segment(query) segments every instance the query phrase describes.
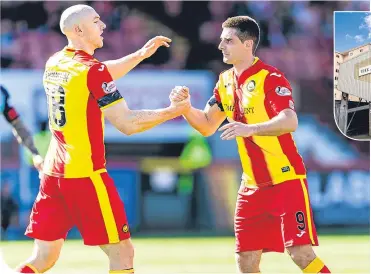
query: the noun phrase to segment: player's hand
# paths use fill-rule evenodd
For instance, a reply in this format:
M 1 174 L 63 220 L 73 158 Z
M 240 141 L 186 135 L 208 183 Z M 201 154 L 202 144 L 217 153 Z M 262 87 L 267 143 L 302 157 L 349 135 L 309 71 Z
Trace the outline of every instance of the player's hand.
M 190 97 L 189 95 L 186 99 L 175 101 L 171 101 L 171 105 L 170 105 L 178 114 L 179 115 L 183 115 L 191 109 L 191 104 Z
M 33 155 L 33 163 L 36 169 L 40 172 L 42 171 L 43 167 L 43 158 L 39 155 Z
M 184 100 L 190 97 L 189 90 L 189 88 L 185 86 L 176 86 L 171 92 L 169 96 L 170 101 L 173 102 L 179 102 Z
M 255 134 L 258 128 L 254 125 L 249 125 L 239 122 L 238 122 L 233 121 L 229 123 L 221 127 L 220 127 L 218 131 L 222 131 L 224 132 L 220 136 L 222 140 L 231 140 L 236 138 L 237 137 L 249 137 Z
M 182 115 L 189 111 L 191 108 L 190 98 L 188 96 L 188 98 L 182 101 L 176 102 L 171 102 L 171 107 L 179 114 L 177 115 Z
M 156 36 L 148 41 L 139 51 L 142 58 L 144 59 L 148 58 L 154 54 L 160 46 L 170 47 L 169 43 L 172 41 L 171 39 L 164 36 Z
M 191 103 L 190 99 L 189 88 L 185 86 L 176 86 L 172 91 L 169 96 L 169 98 L 171 102 L 171 106 L 175 108 L 179 111 L 180 111 L 179 114 L 182 115 L 189 111 L 191 107 Z

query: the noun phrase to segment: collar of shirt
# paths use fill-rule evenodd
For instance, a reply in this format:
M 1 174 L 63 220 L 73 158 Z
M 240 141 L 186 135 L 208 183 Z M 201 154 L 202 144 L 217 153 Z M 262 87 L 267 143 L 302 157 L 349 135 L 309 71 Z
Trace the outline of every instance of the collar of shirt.
M 75 52 L 76 54 L 80 54 L 85 56 L 93 58 L 94 57 L 83 50 L 79 50 L 71 48 L 67 46 L 63 49 L 70 52 Z
M 261 68 L 261 65 L 264 63 L 257 57 L 255 57 L 254 60 L 253 64 L 248 68 L 242 72 L 242 73 L 238 78 L 233 69 L 233 73 L 235 88 L 240 88 L 241 86 L 246 80 L 248 78 L 252 75 L 256 74 Z

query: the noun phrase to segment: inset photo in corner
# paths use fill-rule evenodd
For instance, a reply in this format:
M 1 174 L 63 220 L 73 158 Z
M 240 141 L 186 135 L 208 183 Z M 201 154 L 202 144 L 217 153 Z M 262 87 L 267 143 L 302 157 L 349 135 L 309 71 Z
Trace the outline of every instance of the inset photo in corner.
M 371 12 L 352 12 L 348 11 L 344 12 L 336 11 L 334 14 L 334 113 L 336 123 L 340 131 L 349 138 L 357 140 L 371 140 Z

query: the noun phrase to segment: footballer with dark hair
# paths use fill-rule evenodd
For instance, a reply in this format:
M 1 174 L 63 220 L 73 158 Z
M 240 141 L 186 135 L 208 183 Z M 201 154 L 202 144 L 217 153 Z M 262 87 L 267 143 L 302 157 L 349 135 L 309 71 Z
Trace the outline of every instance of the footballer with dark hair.
M 241 160 L 243 171 L 235 212 L 236 259 L 240 273 L 258 273 L 262 252 L 284 252 L 285 248 L 295 263 L 306 273 L 330 273 L 329 269 L 314 252 L 312 246 L 318 246 L 318 241 L 309 198 L 305 166 L 295 144 L 292 134 L 299 125 L 292 95 L 292 86 L 281 71 L 265 63 L 254 55 L 259 43 L 260 31 L 258 23 L 250 16 L 238 16 L 227 19 L 222 25 L 221 41 L 218 48 L 222 51 L 224 62 L 233 66 L 220 74 L 212 96 L 203 111 L 192 107 L 183 114 L 189 124 L 205 136 L 213 135 L 226 118 L 230 121 L 219 129 L 223 140 L 236 139 Z M 188 87 L 175 87 L 170 96 L 173 102 L 179 101 L 187 95 L 187 101 L 190 97 Z

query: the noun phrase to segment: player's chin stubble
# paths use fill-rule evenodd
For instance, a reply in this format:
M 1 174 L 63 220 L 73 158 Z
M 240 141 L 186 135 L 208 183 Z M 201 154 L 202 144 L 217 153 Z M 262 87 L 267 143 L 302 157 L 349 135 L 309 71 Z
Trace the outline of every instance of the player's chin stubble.
M 223 62 L 227 64 L 232 64 L 232 62 L 227 58 L 223 58 Z
M 97 43 L 96 48 L 102 48 L 104 44 L 102 40 L 101 42 Z

